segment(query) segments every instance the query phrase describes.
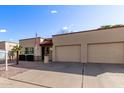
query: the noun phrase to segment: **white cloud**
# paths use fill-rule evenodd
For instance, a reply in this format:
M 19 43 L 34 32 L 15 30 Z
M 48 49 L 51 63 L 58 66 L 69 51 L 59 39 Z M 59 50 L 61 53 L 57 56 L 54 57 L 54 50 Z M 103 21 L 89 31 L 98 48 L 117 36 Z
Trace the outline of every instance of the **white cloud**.
M 71 30 L 74 26 L 74 24 L 70 24 L 69 26 L 66 26 L 61 29 L 65 30 Z
M 0 32 L 7 32 L 7 30 L 5 29 L 0 29 Z
M 53 14 L 57 14 L 59 12 L 56 10 L 51 10 L 50 13 Z
M 61 29 L 66 30 L 69 28 L 67 27 L 66 26 Z

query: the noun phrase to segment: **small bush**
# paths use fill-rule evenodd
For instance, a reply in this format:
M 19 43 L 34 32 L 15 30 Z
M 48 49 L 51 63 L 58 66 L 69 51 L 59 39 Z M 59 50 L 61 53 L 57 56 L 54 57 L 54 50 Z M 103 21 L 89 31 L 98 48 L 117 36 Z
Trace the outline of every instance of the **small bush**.
M 34 55 L 26 55 L 26 60 L 29 61 L 34 61 Z
M 21 61 L 25 61 L 25 55 L 19 55 L 19 60 Z

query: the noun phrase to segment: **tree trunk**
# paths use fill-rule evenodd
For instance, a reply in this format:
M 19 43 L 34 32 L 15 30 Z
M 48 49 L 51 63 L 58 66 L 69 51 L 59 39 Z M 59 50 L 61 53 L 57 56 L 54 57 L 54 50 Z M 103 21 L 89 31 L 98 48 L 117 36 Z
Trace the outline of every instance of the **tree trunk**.
M 13 54 L 12 56 L 12 62 L 13 60 Z
M 19 62 L 19 52 L 17 50 L 17 56 L 16 63 L 18 66 Z

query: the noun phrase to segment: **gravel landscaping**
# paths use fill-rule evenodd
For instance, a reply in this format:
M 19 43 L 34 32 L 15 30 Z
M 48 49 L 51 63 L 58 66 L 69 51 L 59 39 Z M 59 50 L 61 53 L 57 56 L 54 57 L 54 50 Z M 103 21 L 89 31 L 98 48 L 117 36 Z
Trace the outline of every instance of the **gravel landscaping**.
M 18 68 L 17 65 L 13 64 L 10 64 L 8 67 L 9 70 L 7 71 L 5 71 L 5 64 L 0 64 L 0 77 L 3 77 L 8 78 L 16 75 L 24 72 L 28 70 L 29 69 L 23 68 Z

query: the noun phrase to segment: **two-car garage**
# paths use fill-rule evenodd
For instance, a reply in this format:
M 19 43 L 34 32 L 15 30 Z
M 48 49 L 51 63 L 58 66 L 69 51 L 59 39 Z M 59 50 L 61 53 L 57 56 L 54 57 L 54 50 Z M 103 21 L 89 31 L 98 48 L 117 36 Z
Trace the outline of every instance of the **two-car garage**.
M 124 44 L 122 43 L 105 43 L 101 44 L 88 44 L 87 51 L 87 61 L 90 63 L 124 63 Z M 79 45 L 72 45 L 68 46 L 60 46 L 56 47 L 56 57 L 58 62 L 81 62 L 81 46 Z
M 124 27 L 118 27 L 116 28 L 106 29 L 100 30 L 86 31 L 71 33 L 63 34 L 59 35 L 55 35 L 53 38 L 53 61 L 62 62 L 73 62 L 90 63 L 124 63 Z

